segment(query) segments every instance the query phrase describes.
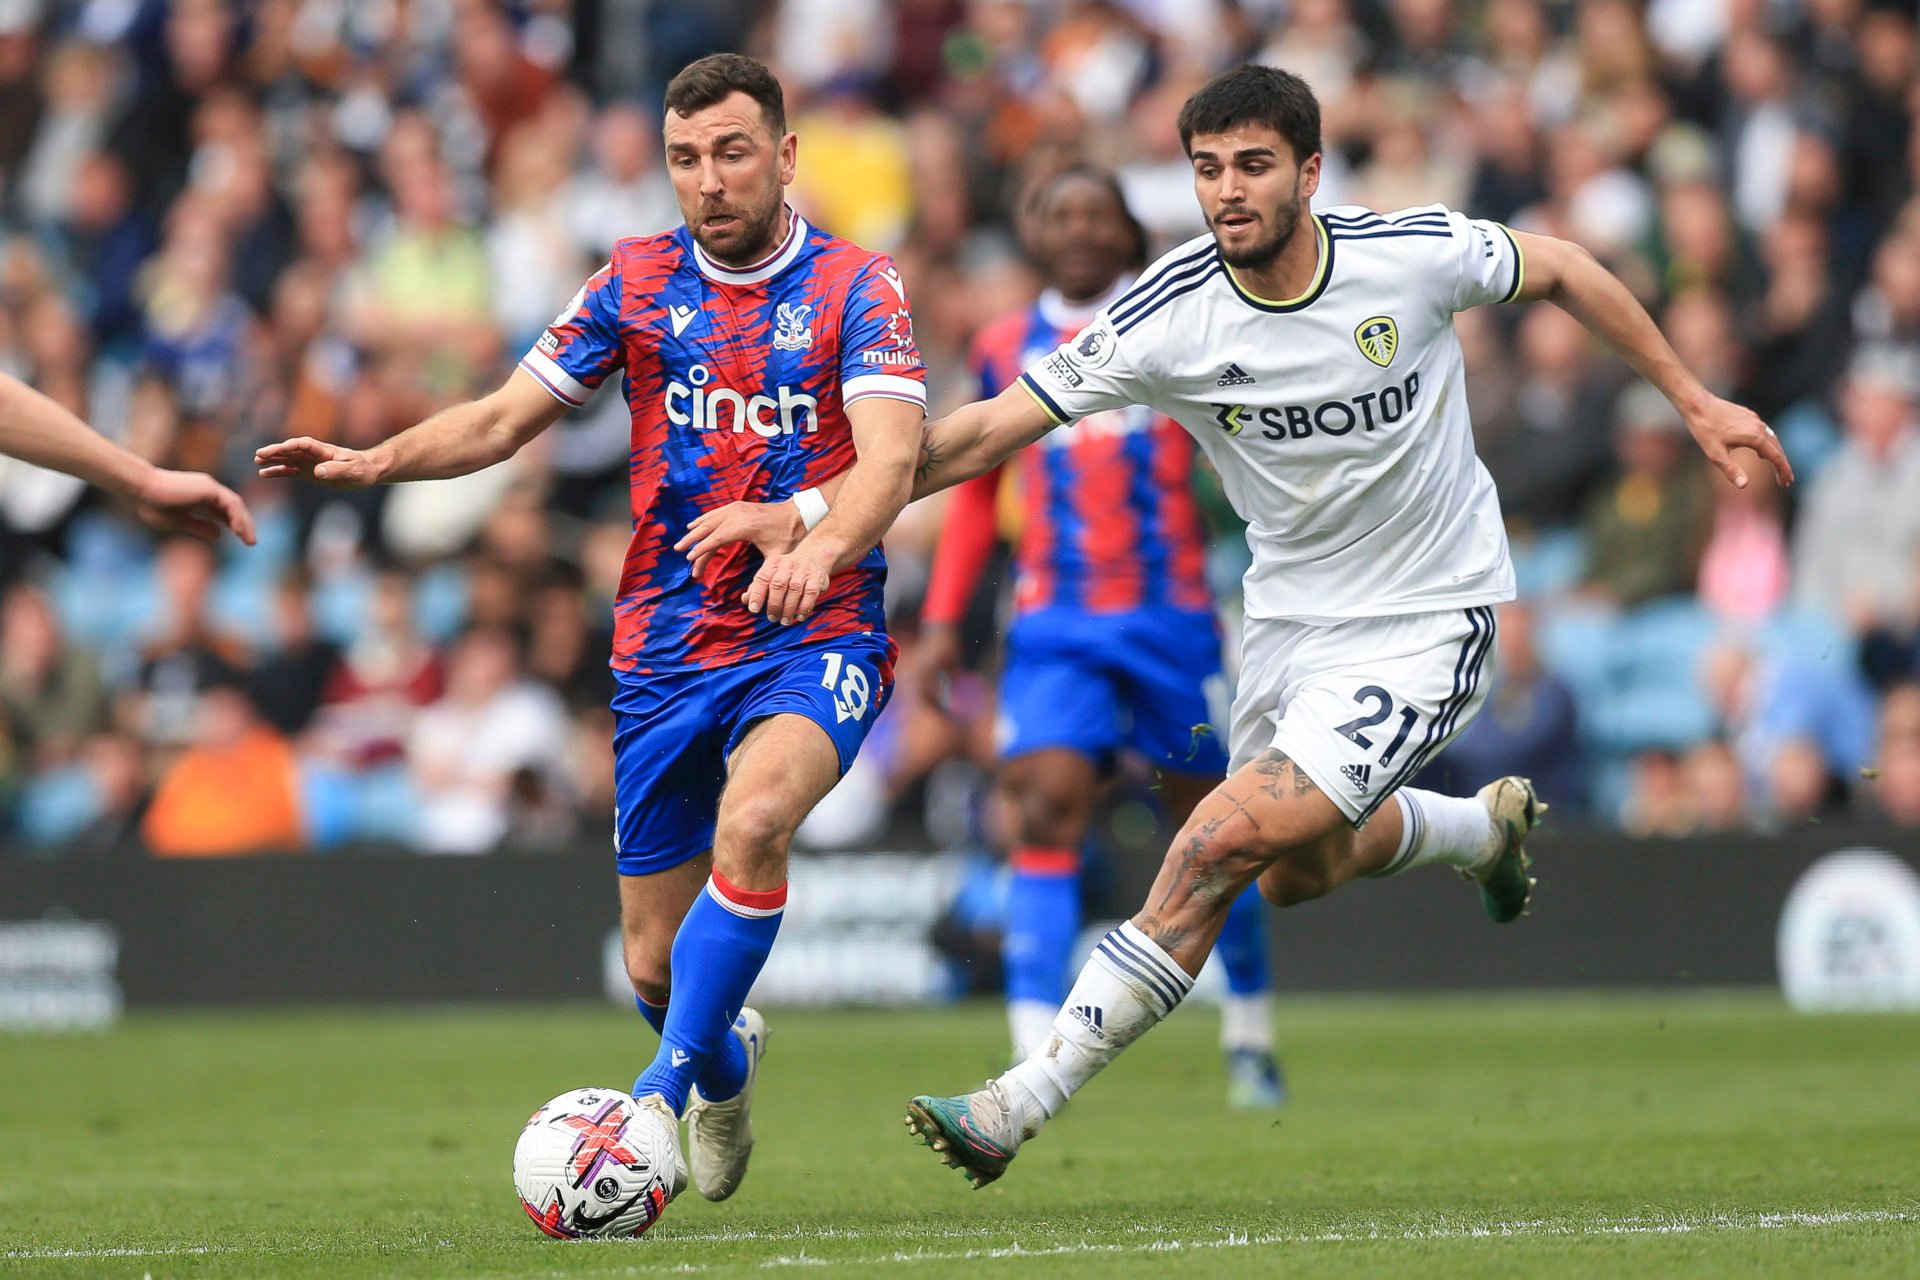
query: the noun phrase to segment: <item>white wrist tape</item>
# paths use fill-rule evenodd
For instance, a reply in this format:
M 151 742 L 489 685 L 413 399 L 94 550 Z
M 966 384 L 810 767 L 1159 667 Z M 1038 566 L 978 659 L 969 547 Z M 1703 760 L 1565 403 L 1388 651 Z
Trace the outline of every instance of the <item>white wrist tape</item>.
M 830 508 L 828 502 L 817 487 L 812 487 L 793 493 L 791 500 L 799 511 L 805 528 L 811 532 L 829 513 Z

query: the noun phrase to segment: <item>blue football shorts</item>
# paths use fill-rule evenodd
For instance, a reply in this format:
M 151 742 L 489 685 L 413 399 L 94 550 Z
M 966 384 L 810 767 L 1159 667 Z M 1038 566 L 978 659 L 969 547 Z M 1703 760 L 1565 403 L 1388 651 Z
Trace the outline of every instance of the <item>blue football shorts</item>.
M 669 869 L 711 849 L 728 759 L 753 724 L 773 715 L 799 714 L 819 725 L 833 741 L 844 775 L 891 694 L 897 648 L 885 633 L 865 631 L 806 644 L 734 666 L 642 674 L 619 673 L 615 699 L 615 843 L 619 873 L 639 876 Z
M 1121 749 L 1132 749 L 1164 771 L 1212 776 L 1224 773 L 1229 689 L 1221 666 L 1219 625 L 1212 613 L 1149 607 L 1110 615 L 1073 609 L 1049 608 L 1021 616 L 1009 629 L 1000 686 L 996 744 L 1003 760 L 1044 749 L 1064 747 L 1105 763 Z

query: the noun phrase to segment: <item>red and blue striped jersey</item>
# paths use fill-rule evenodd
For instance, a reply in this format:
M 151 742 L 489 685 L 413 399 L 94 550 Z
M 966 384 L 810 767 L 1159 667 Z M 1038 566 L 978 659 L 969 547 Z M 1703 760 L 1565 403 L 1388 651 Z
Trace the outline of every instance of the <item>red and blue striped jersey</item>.
M 836 576 L 808 621 L 787 628 L 747 611 L 741 598 L 761 558 L 748 543 L 723 549 L 697 581 L 676 545 L 696 516 L 734 500 L 778 502 L 850 468 L 856 457 L 846 406 L 866 396 L 884 396 L 926 406 L 925 367 L 917 350 L 905 288 L 891 259 L 814 228 L 791 211 L 788 235 L 774 253 L 753 268 L 729 269 L 704 255 L 686 229 L 618 241 L 609 264 L 594 274 L 519 363 L 562 401 L 578 406 L 617 368 L 632 418 L 630 473 L 632 533 L 615 604 L 614 669 L 634 673 L 731 665 L 790 647 L 862 631 L 884 633 L 884 558 L 879 548 Z
M 1204 612 L 1213 606 L 1205 572 L 1206 534 L 1192 482 L 1196 444 L 1179 423 L 1138 405 L 1096 413 L 1058 428 L 1013 459 L 1024 523 L 1016 554 L 1015 608 L 1020 614 L 1054 606 L 1107 614 L 1157 605 Z M 1050 292 L 1031 308 L 988 325 L 976 335 L 971 358 L 984 397 L 993 397 L 1088 324 L 1099 305 L 1077 312 Z

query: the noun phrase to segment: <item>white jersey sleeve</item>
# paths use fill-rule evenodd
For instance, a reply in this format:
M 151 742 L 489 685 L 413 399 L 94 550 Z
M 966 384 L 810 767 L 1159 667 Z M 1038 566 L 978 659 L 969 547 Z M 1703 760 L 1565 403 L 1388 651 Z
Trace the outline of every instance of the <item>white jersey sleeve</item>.
M 1437 205 L 1429 208 L 1445 212 L 1445 221 L 1450 234 L 1446 251 L 1438 265 L 1443 282 L 1451 286 L 1450 308 L 1456 312 L 1480 305 L 1515 301 L 1524 283 L 1524 256 L 1510 230 L 1496 221 L 1471 218 Z
M 1023 372 L 1017 382 L 1043 409 L 1058 426 L 1099 412 L 1151 402 L 1151 391 L 1144 371 L 1119 335 L 1109 310 L 1102 310 L 1085 329 Z

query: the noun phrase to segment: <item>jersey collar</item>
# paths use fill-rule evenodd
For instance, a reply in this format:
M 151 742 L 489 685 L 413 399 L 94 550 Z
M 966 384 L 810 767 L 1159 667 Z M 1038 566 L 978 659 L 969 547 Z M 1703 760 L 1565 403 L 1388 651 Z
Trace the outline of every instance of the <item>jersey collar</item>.
M 705 275 L 716 282 L 731 285 L 748 285 L 763 282 L 780 273 L 796 259 L 805 241 L 809 228 L 797 211 L 790 205 L 785 207 L 789 216 L 787 234 L 775 250 L 757 263 L 741 268 L 728 267 L 713 260 L 702 250 L 689 229 L 688 236 L 692 246 L 692 256 L 697 268 Z
M 1319 262 L 1317 270 L 1306 291 L 1292 299 L 1280 301 L 1262 298 L 1246 288 L 1239 279 L 1231 266 L 1222 261 L 1225 276 L 1238 296 L 1249 305 L 1264 312 L 1283 314 L 1301 310 L 1312 304 L 1325 290 L 1330 279 L 1334 248 L 1334 242 L 1329 235 L 1325 224 L 1317 213 L 1310 215 L 1315 230 L 1319 248 Z
M 1130 275 L 1123 275 L 1112 284 L 1107 291 L 1090 300 L 1078 303 L 1067 300 L 1058 289 L 1050 287 L 1042 292 L 1036 304 L 1042 320 L 1055 329 L 1077 332 L 1092 322 L 1096 315 L 1131 287 L 1134 277 Z

